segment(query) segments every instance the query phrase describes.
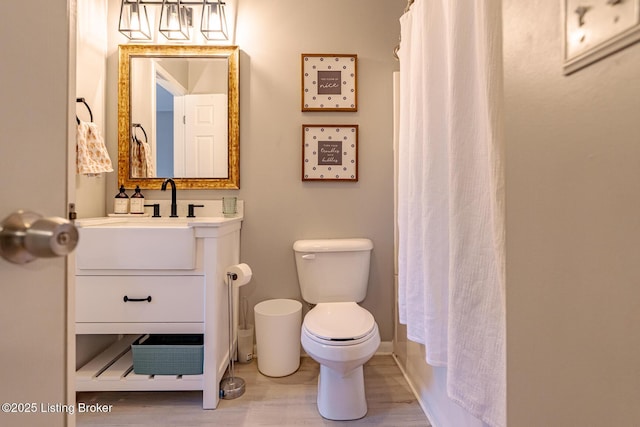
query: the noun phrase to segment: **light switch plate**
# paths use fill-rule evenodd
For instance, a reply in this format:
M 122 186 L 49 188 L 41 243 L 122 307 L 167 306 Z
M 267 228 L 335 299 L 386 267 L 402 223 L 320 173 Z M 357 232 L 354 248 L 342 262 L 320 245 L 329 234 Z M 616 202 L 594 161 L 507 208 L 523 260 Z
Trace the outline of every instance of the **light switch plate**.
M 564 38 L 565 56 L 564 73 L 569 74 L 581 68 L 629 45 L 640 40 L 640 0 L 562 0 L 564 9 L 564 22 L 565 34 Z

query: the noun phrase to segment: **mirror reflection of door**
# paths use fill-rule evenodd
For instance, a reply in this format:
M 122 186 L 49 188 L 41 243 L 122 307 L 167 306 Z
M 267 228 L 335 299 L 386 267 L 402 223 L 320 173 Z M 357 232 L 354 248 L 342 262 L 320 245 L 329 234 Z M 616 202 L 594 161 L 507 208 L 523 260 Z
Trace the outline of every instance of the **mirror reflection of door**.
M 157 172 L 159 177 L 204 177 L 223 178 L 228 176 L 228 152 L 226 148 L 227 134 L 227 96 L 223 94 L 174 94 L 159 84 L 157 86 L 156 129 Z
M 131 114 L 132 123 L 143 122 L 149 133 L 149 148 L 154 164 L 154 176 L 180 178 L 229 178 L 228 128 L 228 90 L 226 82 L 227 70 L 226 60 L 219 58 L 208 59 L 198 58 L 173 58 L 137 59 L 132 62 L 132 89 Z
M 184 105 L 184 111 L 183 130 L 176 129 L 174 133 L 174 153 L 177 158 L 179 151 L 184 161 L 184 169 L 179 176 L 194 177 L 206 177 L 223 178 L 228 176 L 228 151 L 224 142 L 227 141 L 227 97 L 223 94 L 190 94 L 183 97 Z M 182 134 L 184 137 L 180 142 Z

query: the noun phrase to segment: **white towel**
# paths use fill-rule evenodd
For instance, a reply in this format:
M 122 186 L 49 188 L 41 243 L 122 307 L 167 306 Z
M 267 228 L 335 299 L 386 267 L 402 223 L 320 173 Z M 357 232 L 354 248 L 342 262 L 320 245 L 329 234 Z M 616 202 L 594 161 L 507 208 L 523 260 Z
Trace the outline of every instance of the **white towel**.
M 77 127 L 76 140 L 76 166 L 77 174 L 83 174 L 89 176 L 96 176 L 102 173 L 113 171 L 112 163 L 103 140 L 95 123 L 91 123 L 80 121 Z

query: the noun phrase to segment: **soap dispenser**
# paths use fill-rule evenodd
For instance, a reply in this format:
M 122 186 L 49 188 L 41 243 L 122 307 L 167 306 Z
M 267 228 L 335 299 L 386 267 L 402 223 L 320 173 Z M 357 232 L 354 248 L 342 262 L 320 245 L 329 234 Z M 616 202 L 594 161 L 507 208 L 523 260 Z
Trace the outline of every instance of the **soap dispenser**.
M 144 214 L 144 197 L 142 194 L 139 186 L 136 186 L 135 191 L 130 200 L 130 214 Z
M 115 196 L 114 205 L 114 214 L 127 214 L 129 210 L 129 196 L 126 194 L 124 185 L 120 185 L 120 192 Z

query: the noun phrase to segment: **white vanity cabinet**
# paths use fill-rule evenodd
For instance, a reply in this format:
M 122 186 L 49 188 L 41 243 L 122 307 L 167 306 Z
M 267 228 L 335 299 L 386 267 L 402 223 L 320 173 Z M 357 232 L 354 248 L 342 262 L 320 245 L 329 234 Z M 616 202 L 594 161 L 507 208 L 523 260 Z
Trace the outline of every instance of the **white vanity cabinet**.
M 239 262 L 241 218 L 215 218 L 152 223 L 152 219 L 141 220 L 139 224 L 122 221 L 120 225 L 107 217 L 102 224 L 99 220 L 79 221 L 80 240 L 76 262 L 76 334 L 114 334 L 121 337 L 108 348 L 76 371 L 76 391 L 203 390 L 203 409 L 213 409 L 218 405 L 219 385 L 227 366 L 229 341 L 228 334 L 228 287 L 226 281 L 226 268 Z M 143 334 L 183 334 L 204 334 L 204 363 L 202 375 L 156 376 L 133 374 L 131 344 Z M 185 268 L 176 269 L 171 252 L 176 249 L 171 240 L 163 241 L 163 230 L 184 226 L 181 232 L 193 237 L 193 250 L 184 263 Z M 139 230 L 154 237 L 152 246 L 133 249 L 140 262 L 131 259 L 131 245 L 121 246 Z M 185 252 L 183 241 L 175 256 L 183 256 Z

